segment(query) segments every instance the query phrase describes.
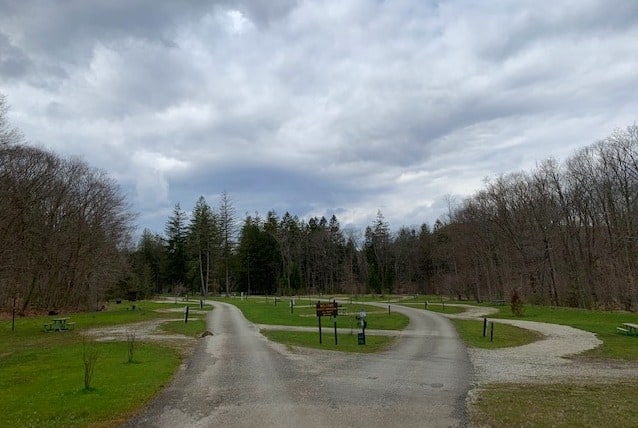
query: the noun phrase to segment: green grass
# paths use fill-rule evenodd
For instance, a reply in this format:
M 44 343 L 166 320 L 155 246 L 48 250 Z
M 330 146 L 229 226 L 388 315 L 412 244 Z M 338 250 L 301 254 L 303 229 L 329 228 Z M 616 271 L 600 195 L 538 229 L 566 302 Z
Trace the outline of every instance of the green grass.
M 289 299 L 279 300 L 276 307 L 272 298 L 267 300 L 262 297 L 253 297 L 244 301 L 238 298 L 222 298 L 218 300 L 236 305 L 248 320 L 254 323 L 272 325 L 307 326 L 317 326 L 316 309 L 313 303 L 308 305 L 308 300 L 304 299 L 296 300 L 296 305 L 291 313 Z M 405 316 L 396 312 L 388 313 L 387 309 L 368 305 L 344 303 L 342 309 L 346 314 L 337 316 L 338 327 L 349 328 L 357 328 L 357 322 L 355 316 L 362 307 L 367 311 L 368 329 L 395 330 L 401 330 L 408 325 L 409 319 Z M 332 325 L 331 317 L 325 317 L 321 320 L 323 325 Z
M 203 332 L 207 330 L 206 320 L 203 318 L 191 319 L 189 316 L 189 320 L 186 324 L 182 321 L 171 321 L 160 324 L 160 330 L 164 331 L 168 333 L 176 334 L 180 334 L 193 337 L 199 337 Z
M 510 427 L 594 427 L 606 426 L 621 427 L 638 427 L 638 408 L 634 399 L 638 386 L 638 382 L 622 381 L 608 384 L 565 384 L 535 385 L 499 384 L 488 385 L 482 389 L 470 413 L 471 426 Z
M 425 306 L 423 302 L 418 303 L 408 302 L 401 302 L 400 305 L 414 308 L 419 309 L 426 309 L 433 312 L 449 314 L 457 314 L 465 312 L 465 308 L 460 307 L 456 306 L 446 305 L 442 305 L 438 303 L 431 303 Z
M 179 366 L 186 345 L 180 344 L 181 350 L 171 346 L 139 341 L 135 344 L 134 363 L 127 363 L 127 342 L 91 342 L 99 352 L 91 390 L 84 391 L 84 370 L 82 356 L 83 329 L 120 325 L 156 319 L 181 318 L 185 304 L 199 309 L 199 303 L 185 302 L 161 304 L 148 301 L 135 302 L 137 309 L 131 310 L 131 304 L 111 305 L 103 312 L 61 314 L 70 317 L 76 324 L 75 330 L 67 332 L 43 332 L 43 324 L 53 318 L 48 316 L 16 318 L 15 332 L 11 332 L 11 320 L 0 321 L 0 389 L 2 396 L 0 411 L 3 426 L 37 427 L 116 426 L 124 422 L 134 412 L 154 397 L 159 389 L 168 382 Z M 193 320 L 187 327 L 175 326 L 176 333 L 193 334 L 193 330 L 203 330 L 200 322 Z M 170 308 L 179 309 L 179 312 L 169 312 Z
M 323 331 L 322 340 L 322 344 L 319 344 L 319 336 L 318 332 L 299 332 L 268 330 L 260 330 L 270 340 L 292 346 L 297 346 L 329 350 L 348 352 L 371 353 L 381 351 L 388 348 L 394 341 L 396 337 L 390 336 L 375 336 L 366 334 L 366 345 L 358 345 L 358 338 L 356 333 L 350 334 L 338 334 L 337 340 L 338 344 L 335 345 L 333 332 Z
M 0 360 L 0 389 L 4 398 L 0 401 L 0 412 L 5 426 L 38 426 L 57 427 L 82 426 L 101 423 L 110 425 L 124 422 L 131 413 L 151 399 L 179 367 L 180 359 L 178 350 L 153 344 L 137 343 L 135 350 L 135 363 L 128 364 L 126 343 L 95 343 L 98 354 L 91 390 L 84 390 L 84 373 L 82 344 L 70 343 L 48 349 L 34 349 L 13 354 Z
M 568 308 L 556 308 L 525 305 L 523 317 L 514 317 L 509 306 L 499 307 L 499 313 L 489 317 L 494 318 L 502 318 L 517 319 L 566 325 L 595 333 L 604 343 L 598 347 L 581 355 L 592 358 L 607 358 L 631 360 L 638 360 L 638 337 L 618 334 L 616 328 L 625 322 L 638 323 L 638 314 L 618 311 L 597 311 Z
M 487 349 L 491 349 L 520 346 L 540 340 L 543 336 L 537 332 L 505 324 L 494 323 L 494 328 L 493 341 L 490 341 L 491 324 L 487 326 L 485 338 L 483 335 L 483 321 L 452 319 L 453 324 L 463 341 L 469 346 Z

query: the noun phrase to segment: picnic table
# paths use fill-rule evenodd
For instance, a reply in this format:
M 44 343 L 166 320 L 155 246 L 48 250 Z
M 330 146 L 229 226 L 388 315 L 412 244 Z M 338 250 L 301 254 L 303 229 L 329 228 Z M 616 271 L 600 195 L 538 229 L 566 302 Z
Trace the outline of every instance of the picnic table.
M 623 333 L 627 335 L 631 335 L 638 336 L 638 326 L 637 324 L 629 323 L 623 323 L 623 327 L 617 327 L 617 330 L 621 333 Z
M 66 331 L 74 329 L 75 323 L 73 322 L 69 322 L 70 318 L 68 317 L 63 317 L 59 318 L 53 318 L 50 323 L 44 323 L 44 331 Z

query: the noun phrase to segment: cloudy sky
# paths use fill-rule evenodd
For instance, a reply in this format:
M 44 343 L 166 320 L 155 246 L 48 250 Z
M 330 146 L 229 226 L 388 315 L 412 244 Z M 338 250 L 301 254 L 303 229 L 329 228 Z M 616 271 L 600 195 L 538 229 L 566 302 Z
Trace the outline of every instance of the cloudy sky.
M 343 227 L 365 228 L 380 210 L 392 227 L 432 223 L 446 212 L 448 195 L 457 201 L 483 187 L 484 178 L 532 168 L 537 162 L 552 157 L 563 160 L 577 150 L 637 121 L 638 111 L 638 1 L 630 0 L 489 0 L 320 0 L 162 1 L 0 0 L 0 93 L 6 95 L 12 124 L 20 128 L 31 143 L 51 149 L 64 156 L 78 156 L 93 166 L 106 170 L 121 186 L 138 218 L 138 225 L 160 233 L 176 202 L 189 211 L 201 194 L 214 206 L 226 189 L 240 218 L 246 213 L 289 212 L 302 218 L 336 214 Z

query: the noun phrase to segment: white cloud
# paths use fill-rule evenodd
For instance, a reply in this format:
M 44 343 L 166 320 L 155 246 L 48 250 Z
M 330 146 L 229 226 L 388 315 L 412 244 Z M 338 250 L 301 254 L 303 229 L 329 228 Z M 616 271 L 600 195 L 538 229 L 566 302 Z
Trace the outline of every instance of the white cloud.
M 69 3 L 50 5 L 28 1 L 3 5 L 0 17 L 0 85 L 12 108 L 10 116 L 28 138 L 66 155 L 75 154 L 112 174 L 134 195 L 133 208 L 141 212 L 140 224 L 161 232 L 165 214 L 179 201 L 186 210 L 201 195 L 218 195 L 224 188 L 236 196 L 238 213 L 275 210 L 304 216 L 337 214 L 342 223 L 365 227 L 380 208 L 393 227 L 433 221 L 445 213 L 445 195 L 469 195 L 481 187 L 484 177 L 529 168 L 552 155 L 561 159 L 619 128 L 634 123 L 638 104 L 632 90 L 637 84 L 638 2 L 622 2 L 612 7 L 602 0 L 560 2 L 540 9 L 533 1 L 509 2 L 431 1 L 231 1 L 180 3 L 151 0 L 144 2 Z

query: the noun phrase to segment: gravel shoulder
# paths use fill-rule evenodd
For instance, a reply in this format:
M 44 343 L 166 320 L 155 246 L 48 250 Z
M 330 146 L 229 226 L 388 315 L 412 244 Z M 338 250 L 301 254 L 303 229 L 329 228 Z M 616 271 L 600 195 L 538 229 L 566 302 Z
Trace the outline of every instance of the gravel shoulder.
M 595 334 L 568 326 L 530 321 L 502 319 L 492 319 L 494 323 L 507 324 L 539 332 L 544 336 L 541 340 L 523 346 L 490 350 L 475 348 L 468 348 L 468 353 L 475 370 L 475 381 L 477 385 L 492 383 L 552 383 L 560 381 L 595 382 L 607 382 L 619 379 L 638 379 L 638 363 L 629 361 L 603 360 L 591 360 L 576 357 L 581 353 L 599 346 L 603 343 Z M 463 314 L 445 315 L 450 318 L 467 319 L 482 319 L 498 311 L 494 309 L 465 305 L 455 305 L 468 309 Z

